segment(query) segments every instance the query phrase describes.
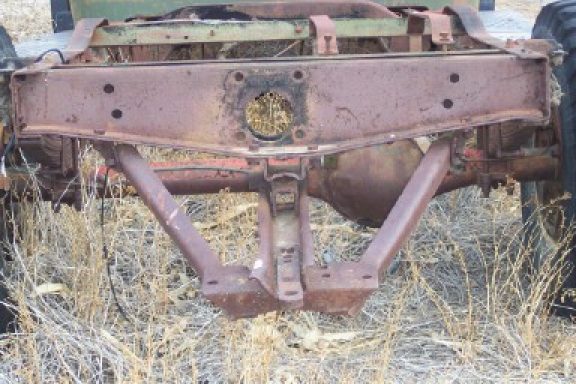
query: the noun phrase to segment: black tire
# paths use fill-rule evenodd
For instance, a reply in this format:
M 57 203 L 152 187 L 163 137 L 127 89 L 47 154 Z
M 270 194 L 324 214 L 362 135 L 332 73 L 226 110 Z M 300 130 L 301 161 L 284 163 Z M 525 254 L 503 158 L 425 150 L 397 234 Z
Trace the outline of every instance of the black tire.
M 6 261 L 6 255 L 4 241 L 7 235 L 8 231 L 4 230 L 6 227 L 6 221 L 4 205 L 3 197 L 0 201 L 0 233 L 0 260 L 0 334 L 13 330 L 12 326 L 16 315 L 8 308 L 9 293 L 3 282 L 3 274 Z M 0 25 L 0 70 L 7 69 L 7 63 L 6 58 L 16 58 L 16 53 L 13 44 L 8 34 L 4 28 Z M 6 120 L 8 115 L 10 98 L 7 78 L 5 82 L 0 83 L 0 118 Z
M 576 0 L 563 0 L 545 6 L 537 18 L 533 32 L 533 38 L 555 40 L 567 53 L 562 65 L 553 70 L 562 91 L 561 103 L 557 110 L 559 130 L 562 143 L 562 173 L 558 181 L 549 181 L 522 183 L 521 194 L 523 206 L 523 217 L 528 230 L 526 242 L 531 244 L 533 255 L 533 267 L 537 270 L 545 261 L 545 257 L 555 257 L 555 260 L 547 260 L 553 264 L 560 259 L 561 255 L 568 253 L 561 283 L 562 287 L 552 306 L 553 312 L 559 315 L 575 318 L 576 314 L 576 258 L 575 242 L 566 245 L 564 229 L 576 223 L 576 69 Z
M 4 268 L 5 262 L 4 258 L 0 258 L 0 335 L 6 333 L 14 331 L 14 328 L 16 316 L 14 312 L 10 309 L 11 304 L 8 290 L 2 281 L 3 277 L 2 273 Z
M 495 9 L 495 4 L 496 0 L 480 0 L 479 10 L 482 11 L 494 11 Z
M 53 29 L 56 33 L 60 32 L 74 29 L 74 24 L 73 19 L 68 0 L 51 0 L 51 7 L 52 17 Z

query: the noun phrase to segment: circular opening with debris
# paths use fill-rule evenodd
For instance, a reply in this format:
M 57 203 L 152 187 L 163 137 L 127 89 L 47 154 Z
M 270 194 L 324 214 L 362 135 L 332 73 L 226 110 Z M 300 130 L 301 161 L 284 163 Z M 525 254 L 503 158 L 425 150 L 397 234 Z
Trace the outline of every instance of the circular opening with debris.
M 272 92 L 267 92 L 261 94 L 249 103 L 246 107 L 245 112 L 246 120 L 252 133 L 257 137 L 264 140 L 277 140 L 284 136 L 292 127 L 294 115 L 292 107 L 289 101 L 278 93 Z

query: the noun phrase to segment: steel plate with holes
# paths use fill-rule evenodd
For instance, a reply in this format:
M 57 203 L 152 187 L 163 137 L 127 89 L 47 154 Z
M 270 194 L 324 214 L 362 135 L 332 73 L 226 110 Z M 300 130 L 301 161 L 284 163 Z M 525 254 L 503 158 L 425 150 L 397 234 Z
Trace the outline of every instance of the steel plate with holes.
M 328 153 L 405 138 L 512 120 L 543 124 L 549 117 L 548 65 L 546 59 L 520 60 L 513 55 L 492 53 L 479 55 L 422 55 L 320 60 L 294 60 L 251 63 L 239 62 L 120 66 L 113 67 L 83 66 L 51 69 L 40 73 L 20 74 L 14 88 L 17 120 L 21 127 L 19 135 L 55 134 L 104 140 L 174 146 L 244 156 Z M 262 95 L 272 92 L 291 108 L 290 125 L 274 140 L 262 140 L 246 118 L 247 107 Z

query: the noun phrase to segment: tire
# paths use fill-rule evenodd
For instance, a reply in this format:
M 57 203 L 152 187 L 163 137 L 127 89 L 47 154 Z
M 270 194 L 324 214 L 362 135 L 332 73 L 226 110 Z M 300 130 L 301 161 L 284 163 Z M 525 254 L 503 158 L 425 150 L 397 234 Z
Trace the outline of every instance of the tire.
M 14 312 L 10 307 L 10 299 L 8 290 L 2 281 L 3 277 L 2 272 L 4 268 L 5 263 L 5 259 L 0 259 L 0 335 L 6 333 L 14 331 L 14 328 L 16 316 Z
M 4 241 L 9 232 L 4 230 L 7 226 L 3 197 L 0 201 L 0 236 L 0 268 L 0 334 L 13 330 L 12 326 L 15 318 L 15 315 L 6 304 L 9 302 L 9 292 L 3 282 L 3 274 L 6 261 L 6 254 Z M 9 36 L 4 28 L 0 25 L 0 70 L 7 69 L 6 58 L 16 58 L 16 52 Z M 0 84 L 0 118 L 4 120 L 1 123 L 7 124 L 7 120 L 6 116 L 9 116 L 9 112 L 10 94 L 7 80 Z M 4 76 L 2 73 L 0 76 Z
M 558 315 L 576 318 L 576 252 L 575 247 L 576 243 L 573 238 L 571 244 L 566 244 L 565 229 L 576 223 L 576 76 L 576 5 L 576 0 L 563 0 L 548 5 L 543 8 L 536 21 L 532 38 L 554 40 L 568 53 L 562 65 L 553 70 L 562 91 L 562 98 L 557 111 L 558 131 L 561 139 L 562 171 L 559 180 L 523 183 L 521 187 L 522 213 L 527 230 L 525 242 L 531 244 L 533 269 L 537 270 L 547 261 L 553 265 L 561 261 L 565 263 L 562 276 L 560 291 L 552 304 L 552 311 Z M 545 259 L 552 256 L 552 260 Z M 534 141 L 539 139 L 535 136 Z
M 497 0 L 480 0 L 479 10 L 482 11 L 494 11 L 495 9 L 495 1 Z

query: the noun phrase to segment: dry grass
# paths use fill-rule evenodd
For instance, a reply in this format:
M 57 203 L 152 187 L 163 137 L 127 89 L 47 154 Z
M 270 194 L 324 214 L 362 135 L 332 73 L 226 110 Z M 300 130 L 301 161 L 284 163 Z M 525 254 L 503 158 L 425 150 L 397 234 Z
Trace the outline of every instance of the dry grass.
M 107 202 L 105 233 L 111 252 L 111 273 L 121 302 L 130 319 L 125 321 L 116 308 L 109 289 L 99 227 L 99 202 L 87 195 L 83 214 L 67 208 L 57 215 L 45 203 L 23 206 L 22 244 L 15 246 L 8 279 L 21 312 L 19 333 L 0 340 L 0 382 L 121 382 L 234 383 L 269 382 L 277 383 L 448 382 L 574 382 L 576 361 L 576 325 L 543 315 L 541 302 L 553 280 L 553 270 L 530 279 L 526 274 L 527 254 L 520 245 L 521 226 L 518 198 L 499 193 L 487 201 L 471 188 L 434 200 L 416 232 L 400 255 L 400 269 L 386 279 L 359 316 L 353 319 L 306 313 L 273 314 L 231 323 L 199 296 L 199 283 L 168 238 L 141 203 L 132 198 Z M 185 204 L 198 227 L 227 262 L 247 262 L 254 254 L 255 209 L 253 196 L 224 194 L 185 200 Z M 317 202 L 311 212 L 319 258 L 352 258 L 366 246 L 372 233 L 342 220 L 336 213 Z M 6 0 L 0 6 L 3 20 L 5 5 L 26 3 Z M 25 14 L 29 11 L 19 4 L 18 12 Z
M 16 42 L 26 38 L 33 37 L 51 32 L 51 18 L 49 6 L 51 0 L 0 0 L 0 23 L 8 29 L 12 37 Z

